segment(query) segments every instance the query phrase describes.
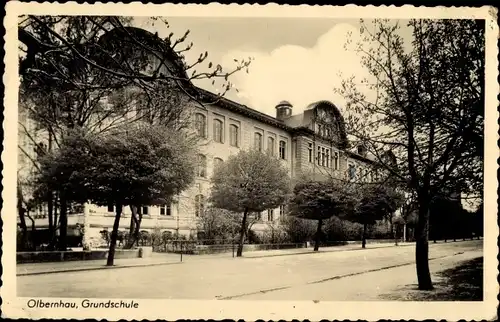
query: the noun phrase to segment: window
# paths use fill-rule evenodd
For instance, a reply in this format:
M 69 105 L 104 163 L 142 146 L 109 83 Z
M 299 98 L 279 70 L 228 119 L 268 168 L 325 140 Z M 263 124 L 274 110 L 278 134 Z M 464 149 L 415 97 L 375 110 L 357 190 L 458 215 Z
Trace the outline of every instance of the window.
M 286 211 L 286 206 L 284 205 L 280 205 L 279 210 L 280 219 L 281 217 L 282 219 L 285 215 Z
M 275 141 L 273 137 L 268 137 L 267 144 L 267 151 L 268 155 L 273 156 L 274 156 L 275 152 Z
M 323 146 L 321 149 L 321 165 L 324 166 L 325 166 L 325 156 L 326 156 L 325 152 L 325 148 Z
M 321 147 L 318 146 L 317 149 L 317 164 L 320 165 L 321 161 Z
M 349 164 L 348 172 L 349 176 L 349 180 L 355 180 L 356 176 L 356 170 L 355 165 L 351 164 Z
M 269 209 L 267 212 L 267 221 L 273 221 L 274 219 L 274 211 L 273 209 Z
M 312 143 L 308 143 L 308 159 L 311 164 L 313 161 L 313 145 Z
M 330 168 L 329 167 L 330 161 L 330 149 L 326 149 L 326 167 Z
M 198 113 L 196 114 L 195 115 L 195 127 L 197 135 L 203 138 L 207 137 L 206 136 L 206 119 L 205 115 Z
M 231 124 L 229 128 L 230 141 L 230 145 L 236 147 L 238 147 L 238 128 L 236 125 L 232 124 Z
M 322 125 L 321 124 L 317 124 L 317 134 L 321 135 L 322 131 Z
M 169 204 L 165 205 L 164 205 L 160 207 L 160 215 L 170 216 L 172 215 L 171 210 L 171 205 Z
M 137 214 L 148 215 L 148 207 L 146 206 L 142 206 L 144 207 L 137 207 Z
M 206 156 L 205 156 L 201 154 L 198 155 L 197 164 L 197 176 L 205 178 L 206 176 L 206 167 L 207 165 Z
M 214 141 L 219 143 L 223 143 L 223 123 L 222 121 L 218 119 L 214 119 L 213 124 L 213 137 Z
M 111 205 L 108 205 L 107 210 L 109 212 L 114 212 L 114 207 L 111 203 Z
M 258 151 L 262 151 L 262 134 L 258 133 L 254 133 L 254 148 L 258 150 Z
M 286 142 L 282 140 L 279 143 L 279 155 L 281 159 L 286 159 Z
M 335 152 L 334 155 L 334 169 L 337 170 L 339 169 L 339 156 L 338 152 Z
M 204 210 L 205 202 L 205 198 L 204 196 L 200 194 L 195 196 L 195 216 L 198 217 L 203 214 Z
M 224 161 L 220 158 L 214 158 L 214 169 L 215 169 L 220 166 L 223 162 Z

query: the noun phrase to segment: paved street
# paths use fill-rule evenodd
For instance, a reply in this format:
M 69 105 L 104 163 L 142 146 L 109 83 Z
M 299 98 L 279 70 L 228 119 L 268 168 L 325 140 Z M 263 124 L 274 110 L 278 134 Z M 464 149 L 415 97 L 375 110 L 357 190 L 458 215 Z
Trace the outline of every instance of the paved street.
M 208 299 L 324 300 L 372 300 L 402 285 L 414 284 L 416 280 L 414 261 L 414 245 L 409 246 L 376 248 L 356 251 L 326 251 L 317 253 L 291 254 L 284 256 L 233 258 L 225 256 L 206 256 L 196 259 L 189 257 L 182 264 L 58 273 L 17 277 L 18 296 L 27 297 L 145 298 Z M 430 244 L 431 271 L 435 272 L 454 266 L 465 260 L 482 256 L 482 240 Z

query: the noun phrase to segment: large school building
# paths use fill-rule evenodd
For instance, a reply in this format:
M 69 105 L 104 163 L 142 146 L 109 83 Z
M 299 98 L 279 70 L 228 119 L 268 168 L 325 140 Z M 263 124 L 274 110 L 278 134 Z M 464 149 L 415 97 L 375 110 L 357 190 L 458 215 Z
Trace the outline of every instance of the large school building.
M 185 235 L 196 235 L 198 231 L 198 218 L 207 206 L 207 202 L 210 192 L 210 181 L 214 168 L 241 150 L 257 149 L 278 159 L 288 168 L 291 179 L 304 175 L 311 176 L 328 176 L 353 180 L 373 181 L 377 173 L 373 170 L 374 158 L 368 155 L 365 148 L 348 142 L 342 115 L 336 105 L 328 100 L 313 102 L 308 106 L 300 108 L 303 112 L 295 114 L 293 104 L 285 100 L 277 103 L 275 107 L 276 113 L 273 117 L 226 98 L 220 98 L 215 94 L 202 89 L 195 88 L 202 100 L 215 103 L 199 105 L 194 102 L 187 103 L 185 108 L 190 110 L 193 129 L 201 138 L 200 151 L 197 157 L 196 179 L 194 185 L 175 198 L 173 203 L 158 207 L 145 206 L 138 209 L 142 215 L 141 230 L 151 230 L 155 228 Z M 86 227 L 86 239 L 93 244 L 99 243 L 101 230 L 111 230 L 115 216 L 113 206 L 100 207 L 89 204 L 68 214 L 68 235 L 78 235 L 80 231 L 77 227 Z M 266 230 L 269 225 L 279 224 L 280 218 L 286 215 L 286 205 L 282 205 L 275 209 L 270 209 L 262 213 L 252 228 L 257 231 Z M 19 153 L 19 168 L 22 173 L 29 161 L 25 154 L 26 151 L 34 152 L 35 146 L 25 137 L 24 128 L 20 128 L 19 134 L 20 145 L 25 147 L 25 151 Z M 48 226 L 46 210 L 43 206 L 34 216 L 36 228 L 41 229 Z M 130 209 L 125 208 L 120 223 L 120 230 L 127 231 L 130 224 Z M 29 133 L 31 124 L 24 114 L 20 113 L 20 121 L 26 125 Z

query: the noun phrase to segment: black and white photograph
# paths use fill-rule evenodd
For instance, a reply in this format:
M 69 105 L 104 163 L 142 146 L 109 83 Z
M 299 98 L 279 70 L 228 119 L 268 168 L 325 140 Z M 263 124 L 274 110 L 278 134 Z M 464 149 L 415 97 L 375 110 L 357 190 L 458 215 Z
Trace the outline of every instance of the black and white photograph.
M 163 318 L 302 319 L 494 319 L 498 303 L 497 238 L 498 81 L 498 27 L 492 8 L 394 8 L 207 5 L 85 4 L 9 3 L 6 20 L 6 90 L 4 116 L 3 187 L 3 317 L 141 319 Z

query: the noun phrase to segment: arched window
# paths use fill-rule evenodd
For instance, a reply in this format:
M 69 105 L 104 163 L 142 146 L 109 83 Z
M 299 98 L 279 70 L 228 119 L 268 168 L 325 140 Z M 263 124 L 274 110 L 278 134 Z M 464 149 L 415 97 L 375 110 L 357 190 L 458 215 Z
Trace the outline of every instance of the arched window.
M 224 161 L 220 158 L 216 157 L 215 159 L 214 157 L 214 169 L 218 168 L 223 162 Z
M 199 154 L 197 158 L 197 176 L 205 178 L 206 176 L 206 169 L 207 163 L 206 156 Z
M 199 137 L 206 138 L 206 119 L 205 115 L 204 115 L 200 113 L 196 113 L 198 114 L 195 114 L 195 128 L 196 132 Z
M 205 197 L 202 195 L 200 194 L 195 196 L 195 216 L 198 217 L 203 214 L 205 207 Z
M 258 151 L 262 151 L 262 134 L 260 133 L 254 133 L 254 148 L 258 150 Z
M 213 136 L 214 141 L 219 143 L 223 143 L 223 123 L 222 121 L 218 119 L 214 119 L 213 124 Z
M 275 141 L 273 137 L 268 137 L 267 142 L 267 151 L 268 155 L 273 156 L 274 156 L 275 152 Z
M 236 147 L 238 147 L 238 128 L 236 125 L 232 124 L 231 124 L 229 128 L 230 141 L 230 145 Z
M 286 142 L 282 140 L 279 143 L 279 155 L 281 159 L 286 159 Z

